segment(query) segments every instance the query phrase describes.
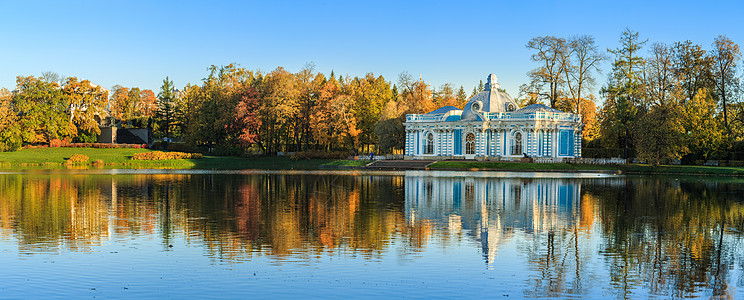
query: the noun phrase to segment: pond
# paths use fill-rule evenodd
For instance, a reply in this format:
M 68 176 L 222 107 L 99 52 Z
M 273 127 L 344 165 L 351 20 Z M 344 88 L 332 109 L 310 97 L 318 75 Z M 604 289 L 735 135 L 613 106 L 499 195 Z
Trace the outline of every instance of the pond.
M 409 171 L 403 172 L 301 171 L 80 170 L 0 172 L 0 298 L 248 298 L 342 298 L 406 297 L 411 298 L 643 298 L 720 297 L 741 298 L 744 288 L 744 180 L 732 178 L 637 177 L 591 174 Z

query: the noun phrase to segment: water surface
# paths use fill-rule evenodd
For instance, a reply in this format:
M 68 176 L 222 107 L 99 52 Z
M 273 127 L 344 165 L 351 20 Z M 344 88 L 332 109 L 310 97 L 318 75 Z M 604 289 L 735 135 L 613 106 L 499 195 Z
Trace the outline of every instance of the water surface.
M 614 176 L 591 174 L 410 171 L 406 172 L 115 170 L 0 172 L 0 298 L 132 298 L 136 297 L 207 298 L 341 297 L 478 298 L 620 298 L 743 297 L 744 180 L 734 179 Z

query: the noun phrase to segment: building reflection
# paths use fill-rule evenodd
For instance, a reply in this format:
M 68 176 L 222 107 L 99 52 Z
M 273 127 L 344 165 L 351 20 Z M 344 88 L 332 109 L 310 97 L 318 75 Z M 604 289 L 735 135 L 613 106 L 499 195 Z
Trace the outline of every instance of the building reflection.
M 407 172 L 405 176 L 371 175 L 256 174 L 242 175 L 194 174 L 96 175 L 0 175 L 0 238 L 17 242 L 21 253 L 90 251 L 110 241 L 127 241 L 142 237 L 162 243 L 162 251 L 171 251 L 169 245 L 177 243 L 198 244 L 213 260 L 244 261 L 263 254 L 279 261 L 288 257 L 307 260 L 324 255 L 345 255 L 379 260 L 392 250 L 415 258 L 430 245 L 456 248 L 477 243 L 487 266 L 494 268 L 509 253 L 525 264 L 518 269 L 530 275 L 523 295 L 531 297 L 563 297 L 567 295 L 586 295 L 598 279 L 616 296 L 629 299 L 642 288 L 650 295 L 699 296 L 702 291 L 723 298 L 731 296 L 734 282 L 743 282 L 744 196 L 744 184 L 738 179 L 722 181 L 614 177 L 591 179 L 545 178 L 495 178 L 476 173 L 430 172 Z
M 490 265 L 494 260 L 500 246 L 506 243 L 516 234 L 535 234 L 546 233 L 580 224 L 584 226 L 591 226 L 593 217 L 591 210 L 583 215 L 579 215 L 581 186 L 580 181 L 568 179 L 526 178 L 497 178 L 420 176 L 410 175 L 406 176 L 405 213 L 410 222 L 420 219 L 430 220 L 436 227 L 445 229 L 451 234 L 464 233 L 480 243 L 486 263 Z M 579 219 L 583 219 L 584 223 L 578 223 Z

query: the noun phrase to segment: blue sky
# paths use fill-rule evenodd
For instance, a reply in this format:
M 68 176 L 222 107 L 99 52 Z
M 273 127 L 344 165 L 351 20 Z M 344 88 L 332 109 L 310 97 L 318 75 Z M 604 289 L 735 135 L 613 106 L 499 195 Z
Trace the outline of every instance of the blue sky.
M 642 38 L 654 42 L 671 43 L 688 39 L 708 49 L 716 35 L 725 34 L 737 44 L 744 44 L 744 4 L 736 1 L 569 1 L 458 1 L 440 2 L 396 1 L 257 1 L 0 1 L 0 86 L 13 90 L 17 75 L 38 75 L 46 70 L 86 79 L 108 88 L 116 84 L 158 90 L 166 75 L 179 87 L 198 82 L 207 74 L 206 67 L 235 62 L 246 68 L 270 71 L 279 66 L 295 73 L 308 62 L 314 62 L 318 71 L 328 74 L 333 69 L 337 75 L 362 76 L 370 71 L 395 83 L 398 73 L 405 71 L 437 87 L 446 82 L 464 86 L 468 93 L 490 73 L 495 73 L 503 87 L 513 96 L 517 95 L 519 85 L 528 82 L 525 73 L 536 66 L 529 61 L 530 53 L 524 46 L 533 37 L 548 35 L 567 37 L 577 34 L 593 35 L 601 49 L 616 48 L 621 32 L 627 27 L 639 32 Z M 602 84 L 610 67 L 606 63 L 598 81 Z

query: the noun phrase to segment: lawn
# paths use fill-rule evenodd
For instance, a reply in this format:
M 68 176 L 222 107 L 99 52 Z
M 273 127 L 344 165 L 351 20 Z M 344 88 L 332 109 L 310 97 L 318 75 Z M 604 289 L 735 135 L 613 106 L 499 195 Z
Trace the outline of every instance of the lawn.
M 136 168 L 140 169 L 157 168 L 182 169 L 319 169 L 321 165 L 333 167 L 360 167 L 366 165 L 369 161 L 338 160 L 328 159 L 292 160 L 288 157 L 262 157 L 252 158 L 221 156 L 205 156 L 201 159 L 187 159 L 152 161 L 131 160 L 132 154 L 151 151 L 147 149 L 121 148 L 100 149 L 96 148 L 37 148 L 35 149 L 24 149 L 13 152 L 0 152 L 0 169 L 53 169 L 76 168 Z M 430 170 L 512 170 L 535 171 L 618 171 L 624 174 L 663 174 L 744 176 L 744 168 L 734 167 L 686 166 L 656 166 L 636 164 L 624 165 L 600 165 L 555 163 L 555 164 L 463 161 L 441 161 L 430 166 Z M 81 154 L 89 157 L 88 162 L 69 165 L 64 163 L 74 154 Z M 104 165 L 92 165 L 95 160 L 102 160 Z
M 731 175 L 740 176 L 744 175 L 744 168 L 736 167 L 689 166 L 677 165 L 670 165 L 658 166 L 639 164 L 617 165 L 568 164 L 560 163 L 520 163 L 498 162 L 458 161 L 440 161 L 428 167 L 434 170 L 460 169 L 499 170 L 545 170 L 568 171 L 580 171 L 584 170 L 593 171 L 599 170 L 610 171 L 617 171 L 628 174 L 690 174 Z
M 370 163 L 370 161 L 366 160 L 333 160 L 323 165 L 327 166 L 331 166 L 350 167 L 362 167 Z
M 0 152 L 0 169 L 16 169 L 35 168 L 47 169 L 70 168 L 65 163 L 72 155 L 79 154 L 89 156 L 88 162 L 75 164 L 74 167 L 78 168 L 82 166 L 109 168 L 163 168 L 186 169 L 318 169 L 320 165 L 334 161 L 317 159 L 311 160 L 302 160 L 294 161 L 286 157 L 267 157 L 251 158 L 220 156 L 206 156 L 201 159 L 187 159 L 152 161 L 131 160 L 132 154 L 151 151 L 147 149 L 119 148 L 102 149 L 98 148 L 36 148 L 34 149 L 24 149 L 13 152 Z M 90 164 L 97 160 L 102 160 L 104 164 L 97 166 Z
M 101 159 L 104 163 L 110 163 L 121 164 L 129 162 L 133 154 L 151 151 L 147 149 L 121 148 L 112 148 L 108 149 L 96 148 L 35 148 L 33 149 L 23 149 L 12 152 L 0 152 L 0 162 L 16 165 L 26 164 L 27 165 L 38 165 L 54 163 L 62 164 L 73 155 L 80 154 L 88 156 L 90 162 Z

